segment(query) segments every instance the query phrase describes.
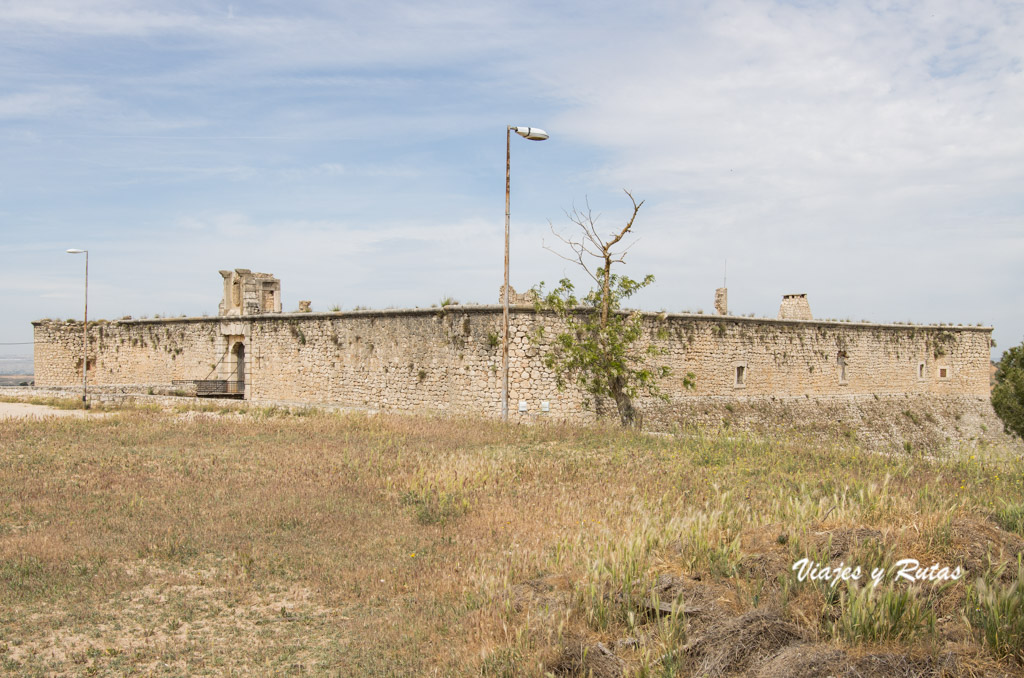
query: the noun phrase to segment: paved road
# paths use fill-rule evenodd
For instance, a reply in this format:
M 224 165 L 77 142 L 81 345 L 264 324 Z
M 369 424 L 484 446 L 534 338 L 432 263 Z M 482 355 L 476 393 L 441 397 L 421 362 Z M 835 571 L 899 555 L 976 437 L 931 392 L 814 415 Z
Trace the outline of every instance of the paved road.
M 41 418 L 53 416 L 70 416 L 74 417 L 95 416 L 101 416 L 103 413 L 91 413 L 79 409 L 71 410 L 54 408 L 46 406 L 23 403 L 0 402 L 0 419 L 15 418 Z

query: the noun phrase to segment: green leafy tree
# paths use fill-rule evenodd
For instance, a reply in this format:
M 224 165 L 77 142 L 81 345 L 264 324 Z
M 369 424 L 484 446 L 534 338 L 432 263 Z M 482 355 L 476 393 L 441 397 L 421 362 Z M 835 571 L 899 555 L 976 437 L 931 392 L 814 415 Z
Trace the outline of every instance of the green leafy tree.
M 1003 422 L 1006 431 L 1024 437 L 1024 342 L 1020 345 L 1006 350 L 997 366 L 995 377 L 996 383 L 992 392 L 992 402 L 994 410 Z
M 573 382 L 592 396 L 613 398 L 622 426 L 636 426 L 642 422 L 633 400 L 643 392 L 668 400 L 658 387 L 658 381 L 670 373 L 668 366 L 652 366 L 655 357 L 665 352 L 651 342 L 641 347 L 637 342 L 645 335 L 643 317 L 639 312 L 623 310 L 622 302 L 654 282 L 654 275 L 647 275 L 640 281 L 612 272 L 612 264 L 622 264 L 629 247 L 620 245 L 632 228 L 643 201 L 638 202 L 626 191 L 634 209 L 624 228 L 606 237 L 597 232 L 597 219 L 588 206 L 585 211 L 574 209 L 566 215 L 579 230 L 576 236 L 564 236 L 551 230 L 572 252 L 571 257 L 552 250 L 558 256 L 580 266 L 597 285 L 580 298 L 571 281 L 564 277 L 555 289 L 545 293 L 543 282 L 535 288 L 537 310 L 553 311 L 566 328 L 554 338 L 552 349 L 544 356 L 545 365 L 554 371 L 559 389 Z M 683 381 L 686 386 L 692 388 L 694 375 L 690 372 Z

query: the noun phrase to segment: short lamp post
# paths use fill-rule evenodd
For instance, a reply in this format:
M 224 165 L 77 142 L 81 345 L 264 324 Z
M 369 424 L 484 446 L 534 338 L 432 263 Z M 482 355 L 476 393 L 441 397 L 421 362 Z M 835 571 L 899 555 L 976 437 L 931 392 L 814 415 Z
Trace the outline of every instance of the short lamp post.
M 504 262 L 503 321 L 502 368 L 502 390 L 501 401 L 503 421 L 508 422 L 509 344 L 509 235 L 510 213 L 510 136 L 512 131 L 529 140 L 542 141 L 548 139 L 548 134 L 542 130 L 536 128 L 508 125 L 507 130 L 506 162 L 505 221 Z
M 83 390 L 82 395 L 82 399 L 83 409 L 88 409 L 87 394 L 87 365 L 88 343 L 87 317 L 88 307 L 88 251 L 86 250 L 72 248 L 66 250 L 67 253 L 74 254 L 85 254 L 85 300 L 83 322 L 82 385 Z

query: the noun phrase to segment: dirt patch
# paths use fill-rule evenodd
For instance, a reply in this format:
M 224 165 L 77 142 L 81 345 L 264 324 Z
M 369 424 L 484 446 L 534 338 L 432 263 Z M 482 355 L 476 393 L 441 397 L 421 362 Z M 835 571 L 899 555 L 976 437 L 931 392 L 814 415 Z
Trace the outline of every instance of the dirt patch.
M 511 588 L 510 600 L 516 612 L 521 612 L 525 610 L 548 610 L 552 611 L 563 610 L 569 605 L 572 594 L 572 583 L 566 575 L 549 575 L 520 583 Z
M 103 417 L 106 413 L 89 411 L 78 409 L 61 409 L 40 405 L 22 403 L 0 402 L 0 420 L 10 418 L 18 418 L 39 419 L 49 417 Z
M 955 655 L 946 653 L 929 656 L 918 656 L 896 653 L 871 653 L 858 656 L 828 645 L 818 644 L 801 644 L 787 647 L 770 659 L 753 674 L 757 678 L 815 678 L 819 676 L 834 676 L 838 678 L 942 678 L 954 676 L 989 676 L 1003 675 L 975 671 L 962 666 Z
M 565 641 L 561 650 L 555 659 L 547 663 L 546 670 L 557 676 L 585 676 L 589 678 L 619 678 L 624 675 L 625 663 L 602 643 L 589 643 L 581 637 L 573 636 Z
M 686 616 L 687 633 L 691 635 L 701 633 L 707 628 L 735 615 L 733 593 L 731 589 L 721 584 L 705 582 L 698 578 L 682 575 L 660 574 L 653 590 L 658 599 L 667 604 L 681 598 Z
M 723 624 L 710 627 L 686 646 L 683 651 L 693 663 L 696 675 L 709 676 L 723 676 L 735 674 L 757 665 L 777 653 L 782 648 L 803 640 L 802 634 L 797 627 L 785 620 L 776 611 L 754 610 Z
M 207 421 L 220 419 L 226 415 L 219 412 L 215 412 L 194 410 L 189 410 L 175 415 L 175 420 L 180 422 L 191 423 L 198 421 Z
M 970 581 L 989 569 L 989 563 L 1000 563 L 1014 560 L 1020 554 L 1024 553 L 1024 539 L 1014 533 L 1005 531 L 985 520 L 962 518 L 953 521 L 952 526 L 953 552 L 959 554 L 957 563 L 965 569 Z M 1003 581 L 1011 581 L 1017 578 L 1017 567 L 1006 567 L 1002 574 Z
M 97 607 L 95 619 L 86 624 L 76 624 L 59 608 L 36 612 L 29 616 L 34 625 L 45 630 L 31 640 L 7 647 L 6 659 L 17 664 L 40 659 L 53 664 L 72 664 L 84 675 L 99 673 L 103 665 L 119 666 L 119 662 L 131 657 L 138 670 L 155 674 L 169 669 L 183 675 L 205 659 L 186 650 L 199 643 L 209 647 L 220 645 L 239 648 L 276 639 L 302 638 L 312 629 L 331 624 L 340 624 L 347 619 L 334 610 L 320 605 L 311 591 L 303 587 L 279 588 L 259 592 L 228 588 L 215 584 L 172 584 L 166 582 L 143 586 Z M 296 652 L 295 664 L 309 670 L 314 665 L 315 647 Z
M 779 525 L 774 525 L 744 532 L 741 536 L 741 546 L 743 557 L 738 567 L 739 573 L 744 579 L 761 580 L 771 585 L 775 584 L 779 576 L 786 574 L 791 570 L 793 559 L 788 549 L 784 544 L 788 541 L 788 536 Z
M 959 676 L 965 674 L 960 670 L 956 656 L 949 654 L 919 657 L 895 653 L 867 654 L 852 660 L 839 675 L 845 678 L 941 678 L 947 676 Z
M 838 675 L 846 658 L 844 651 L 829 646 L 813 644 L 797 644 L 785 648 L 770 659 L 755 672 L 756 678 L 813 678 Z

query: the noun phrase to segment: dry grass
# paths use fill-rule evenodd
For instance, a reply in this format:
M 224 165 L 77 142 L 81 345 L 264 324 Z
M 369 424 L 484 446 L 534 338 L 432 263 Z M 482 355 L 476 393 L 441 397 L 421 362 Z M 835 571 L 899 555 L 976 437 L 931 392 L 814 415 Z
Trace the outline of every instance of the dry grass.
M 156 412 L 138 408 L 93 420 L 0 421 L 0 670 L 27 675 L 213 674 L 464 675 L 731 675 L 827 665 L 837 675 L 880 675 L 909 666 L 922 675 L 998 675 L 1020 670 L 1012 641 L 996 655 L 969 621 L 970 590 L 981 576 L 989 599 L 1015 583 L 1018 567 L 997 568 L 1024 551 L 1024 539 L 1010 531 L 1024 499 L 1024 464 L 1012 454 L 990 448 L 982 458 L 954 455 L 939 459 L 869 454 L 852 447 L 745 437 L 647 437 L 611 429 L 546 426 L 513 428 L 477 421 L 281 413 Z M 808 553 L 822 561 L 887 565 L 902 557 L 968 567 L 968 576 L 948 586 L 915 586 L 921 628 L 888 636 L 884 624 L 893 602 L 795 579 L 789 566 Z M 858 618 L 870 618 L 876 639 L 850 626 Z

